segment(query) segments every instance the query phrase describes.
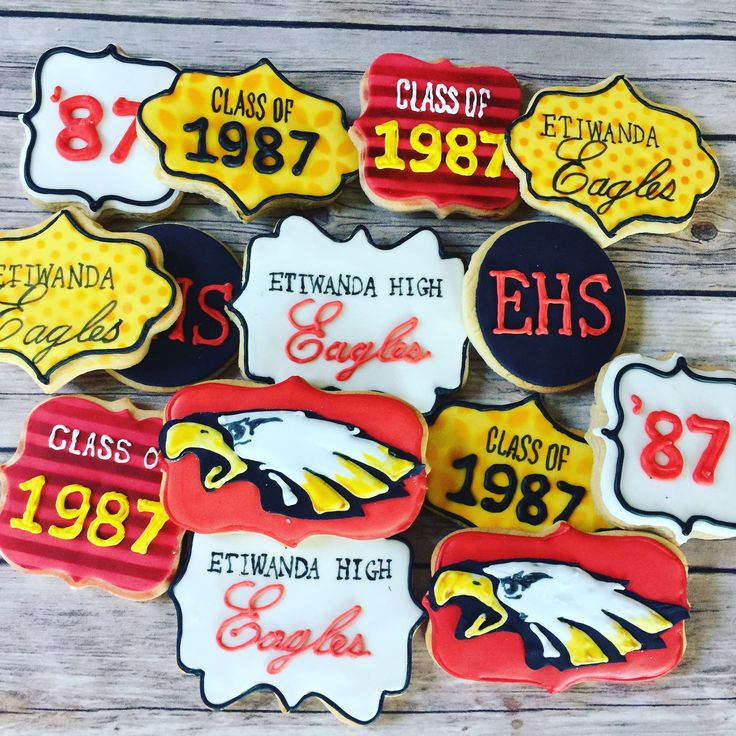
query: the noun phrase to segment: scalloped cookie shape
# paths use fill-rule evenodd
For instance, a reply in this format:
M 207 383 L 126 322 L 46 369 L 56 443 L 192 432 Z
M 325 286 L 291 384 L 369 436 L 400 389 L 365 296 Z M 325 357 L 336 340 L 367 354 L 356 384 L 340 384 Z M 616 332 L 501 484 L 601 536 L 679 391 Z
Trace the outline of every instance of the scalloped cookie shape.
M 657 105 L 645 97 L 622 75 L 615 75 L 593 86 L 584 88 L 556 88 L 540 91 L 532 100 L 526 113 L 512 125 L 505 137 L 505 160 L 521 181 L 521 196 L 529 205 L 571 221 L 583 229 L 603 247 L 635 233 L 664 233 L 683 230 L 691 219 L 698 202 L 714 190 L 719 178 L 719 167 L 713 152 L 704 141 L 696 120 L 687 111 Z
M 274 206 L 323 204 L 337 197 L 346 181 L 357 173 L 357 152 L 349 138 L 345 110 L 336 102 L 293 86 L 266 58 L 238 74 L 225 75 L 196 70 L 185 70 L 179 73 L 169 89 L 146 100 L 138 112 L 138 134 L 158 155 L 157 176 L 176 189 L 198 193 L 219 203 L 246 222 Z
M 111 233 L 78 212 L 63 210 L 44 222 L 27 228 L 0 233 L 0 361 L 20 366 L 38 383 L 44 392 L 51 393 L 81 374 L 97 369 L 121 369 L 136 364 L 146 353 L 153 335 L 171 327 L 181 310 L 181 293 L 174 279 L 162 269 L 162 255 L 155 239 L 138 233 Z

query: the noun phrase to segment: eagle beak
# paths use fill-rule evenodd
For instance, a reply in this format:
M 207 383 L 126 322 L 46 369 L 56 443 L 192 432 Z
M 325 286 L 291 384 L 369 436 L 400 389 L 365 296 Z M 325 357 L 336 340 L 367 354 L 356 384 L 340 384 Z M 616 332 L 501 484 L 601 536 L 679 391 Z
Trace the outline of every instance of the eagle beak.
M 164 455 L 169 460 L 178 460 L 184 453 L 202 450 L 212 452 L 221 457 L 227 464 L 227 470 L 223 473 L 223 465 L 218 465 L 212 468 L 203 481 L 206 489 L 211 490 L 218 489 L 231 480 L 246 471 L 248 466 L 227 444 L 219 431 L 207 425 L 194 422 L 182 421 L 167 426 L 164 430 Z
M 508 618 L 508 613 L 498 600 L 490 578 L 484 575 L 464 571 L 446 570 L 439 575 L 434 585 L 434 597 L 439 607 L 443 606 L 453 598 L 463 596 L 474 597 L 488 609 L 488 613 L 481 613 L 466 629 L 464 634 L 467 639 L 488 633 L 502 626 Z M 489 615 L 492 615 L 494 620 L 488 621 Z

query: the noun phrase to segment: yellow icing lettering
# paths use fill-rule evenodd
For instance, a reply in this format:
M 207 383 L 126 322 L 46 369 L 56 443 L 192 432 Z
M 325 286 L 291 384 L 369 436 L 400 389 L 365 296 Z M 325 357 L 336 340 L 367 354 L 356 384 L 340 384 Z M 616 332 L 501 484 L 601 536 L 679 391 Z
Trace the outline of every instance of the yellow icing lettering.
M 48 534 L 56 538 L 67 540 L 75 539 L 82 531 L 90 506 L 91 489 L 78 484 L 71 484 L 63 487 L 57 496 L 55 504 L 56 514 L 63 519 L 72 521 L 71 525 L 64 527 L 53 525 L 49 527 Z M 67 505 L 67 501 L 73 494 L 78 494 L 80 498 L 79 505 L 70 507 Z
M 129 504 L 127 496 L 119 492 L 110 491 L 103 493 L 97 504 L 95 511 L 95 517 L 88 528 L 87 535 L 88 540 L 96 546 L 105 547 L 115 546 L 123 540 L 125 535 L 125 530 L 123 523 L 129 514 Z M 100 537 L 99 528 L 104 525 L 112 527 L 114 533 L 108 537 Z M 109 503 L 117 504 L 118 508 L 112 514 L 109 509 Z
M 151 517 L 145 529 L 131 546 L 131 551 L 138 554 L 145 555 L 151 543 L 155 538 L 169 519 L 161 502 L 142 498 L 137 501 L 137 512 L 150 513 Z
M 45 476 L 39 475 L 18 484 L 20 489 L 30 494 L 22 517 L 10 519 L 10 526 L 15 529 L 26 531 L 33 534 L 40 534 L 43 530 L 42 526 L 34 520 L 35 514 L 39 505 L 42 491 L 44 487 L 46 480 Z

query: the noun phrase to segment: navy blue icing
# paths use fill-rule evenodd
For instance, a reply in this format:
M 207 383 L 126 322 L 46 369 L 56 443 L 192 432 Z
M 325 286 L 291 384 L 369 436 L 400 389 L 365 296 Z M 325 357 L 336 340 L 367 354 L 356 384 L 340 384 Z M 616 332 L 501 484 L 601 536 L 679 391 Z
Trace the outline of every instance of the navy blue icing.
M 475 298 L 477 318 L 484 340 L 494 357 L 506 371 L 527 383 L 542 388 L 564 387 L 582 382 L 594 376 L 605 363 L 613 357 L 624 334 L 626 319 L 626 302 L 624 290 L 614 266 L 603 250 L 584 232 L 567 224 L 536 222 L 515 227 L 500 235 L 486 253 L 480 266 Z M 554 304 L 549 305 L 547 335 L 533 334 L 538 324 L 538 292 L 532 273 L 537 271 L 545 272 L 548 297 L 560 297 L 561 285 L 555 274 L 564 272 L 570 274 L 569 290 L 572 308 L 572 335 L 561 335 L 563 308 Z M 521 291 L 520 311 L 516 312 L 513 304 L 507 303 L 505 309 L 505 328 L 521 328 L 529 315 L 532 319 L 532 334 L 492 334 L 497 325 L 497 280 L 488 273 L 492 270 L 521 270 L 531 285 L 526 289 L 517 280 L 506 280 L 505 294 L 510 295 Z M 590 284 L 587 293 L 605 304 L 611 315 L 611 326 L 604 335 L 581 337 L 579 323 L 581 316 L 593 327 L 601 327 L 604 319 L 599 309 L 581 298 L 578 289 L 582 280 L 594 274 L 606 274 L 611 287 L 605 294 L 599 284 Z
M 216 339 L 223 329 L 219 323 L 200 309 L 197 300 L 201 288 L 211 284 L 231 284 L 234 293 L 239 288 L 241 268 L 234 256 L 218 241 L 200 230 L 184 225 L 167 223 L 143 227 L 138 232 L 154 237 L 161 247 L 164 259 L 164 269 L 175 278 L 189 278 L 193 282 L 187 293 L 183 328 L 184 342 L 169 339 L 176 324 L 152 340 L 150 350 L 139 364 L 117 373 L 129 381 L 154 388 L 177 388 L 218 375 L 233 359 L 239 347 L 238 330 L 224 312 L 225 300 L 220 292 L 212 291 L 205 296 L 207 306 L 222 314 L 228 325 L 228 335 L 219 346 L 192 343 L 194 325 L 198 325 L 200 333 L 204 339 Z

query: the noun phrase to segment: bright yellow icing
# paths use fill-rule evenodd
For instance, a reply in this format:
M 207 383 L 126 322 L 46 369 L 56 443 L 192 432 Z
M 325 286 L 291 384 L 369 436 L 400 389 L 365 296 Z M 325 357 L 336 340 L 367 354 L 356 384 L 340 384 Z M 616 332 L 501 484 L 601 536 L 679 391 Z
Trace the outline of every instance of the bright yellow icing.
M 554 426 L 532 399 L 512 409 L 483 411 L 465 406 L 448 406 L 429 428 L 427 455 L 431 471 L 428 476 L 427 500 L 430 504 L 465 520 L 474 526 L 498 529 L 517 529 L 525 531 L 542 531 L 549 528 L 555 519 L 571 501 L 571 495 L 558 490 L 556 483 L 560 480 L 586 489 L 585 496 L 569 517 L 569 524 L 583 531 L 593 531 L 611 526 L 597 513 L 590 490 L 593 459 L 591 447 L 582 439 L 574 438 Z M 538 525 L 521 522 L 517 516 L 517 506 L 522 499 L 521 482 L 524 477 L 532 474 L 544 475 L 550 481 L 550 490 L 541 499 L 547 507 L 546 519 Z M 484 487 L 486 469 L 497 463 L 511 465 L 517 475 L 517 484 L 512 501 L 505 510 L 498 512 L 485 511 L 480 504 L 481 498 L 499 500 L 502 495 L 488 492 Z M 527 435 L 542 441 L 538 462 L 519 461 L 486 450 L 489 433 L 492 427 L 507 434 L 501 449 L 508 449 L 511 436 Z M 471 491 L 477 503 L 472 506 L 448 499 L 447 495 L 459 491 L 466 477 L 466 469 L 453 467 L 453 461 L 475 453 L 478 458 L 472 480 Z M 548 448 L 554 444 L 569 447 L 569 454 L 561 468 L 547 471 L 545 464 Z M 501 485 L 506 483 L 504 478 L 498 481 Z
M 343 110 L 335 102 L 310 95 L 294 87 L 266 61 L 245 72 L 231 76 L 191 72 L 182 73 L 171 93 L 152 99 L 142 107 L 141 118 L 145 128 L 160 141 L 164 164 L 170 176 L 182 177 L 182 188 L 187 189 L 186 181 L 192 177 L 207 176 L 216 180 L 217 184 L 196 180 L 189 184 L 227 206 L 244 219 L 250 218 L 266 199 L 279 196 L 329 197 L 336 194 L 344 176 L 357 171 L 357 152 L 349 138 L 343 120 Z M 254 139 L 256 131 L 263 127 L 273 127 L 280 133 L 282 141 L 277 150 L 284 157 L 284 165 L 272 174 L 259 173 L 252 164 L 259 149 Z M 226 166 L 222 157 L 233 153 L 219 146 L 218 137 L 223 124 L 233 121 L 241 122 L 246 130 L 247 150 L 242 166 Z M 212 164 L 186 158 L 197 150 L 198 133 L 185 131 L 183 126 L 202 117 L 207 119 L 207 151 L 219 159 Z M 265 117 L 260 120 L 233 111 L 241 90 L 247 100 L 248 93 L 265 94 Z M 294 130 L 319 133 L 319 138 L 308 158 L 300 175 L 294 175 L 292 168 L 304 151 L 305 141 L 290 136 Z M 274 120 L 274 103 L 277 99 L 294 101 L 286 119 Z M 228 113 L 223 103 L 225 89 L 228 93 Z

